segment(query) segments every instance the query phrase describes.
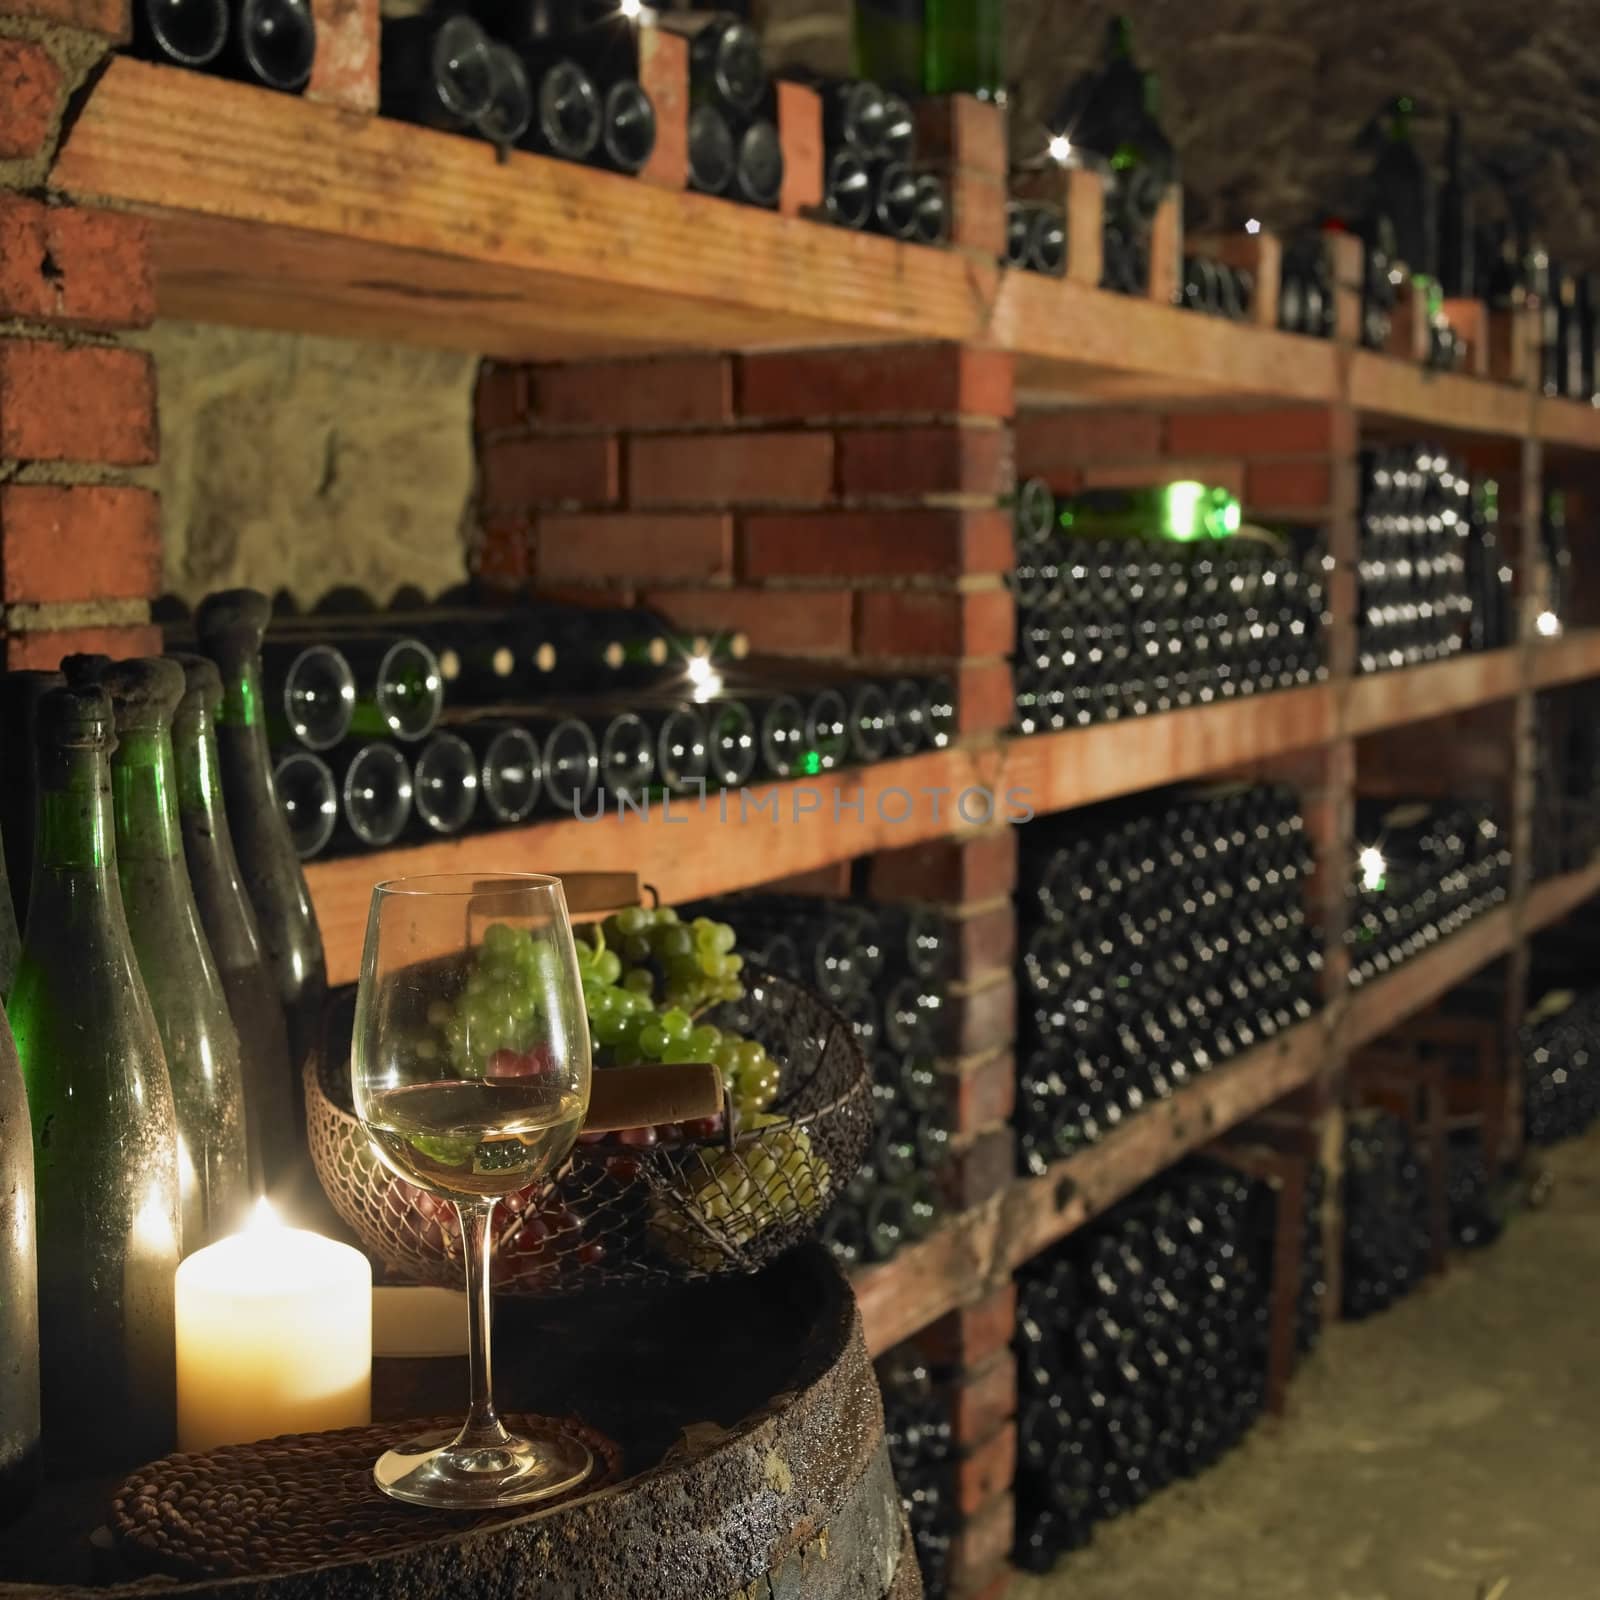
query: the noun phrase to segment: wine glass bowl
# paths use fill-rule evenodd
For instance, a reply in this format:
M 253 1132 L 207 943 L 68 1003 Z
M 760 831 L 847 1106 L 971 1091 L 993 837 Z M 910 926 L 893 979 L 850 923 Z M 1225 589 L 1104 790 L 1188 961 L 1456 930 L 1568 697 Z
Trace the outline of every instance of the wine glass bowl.
M 590 1042 L 573 934 L 559 879 L 530 875 L 467 875 L 422 876 L 379 884 L 374 889 L 353 1028 L 350 1082 L 355 1113 L 378 1160 L 405 1183 L 456 1208 L 470 1291 L 472 1403 L 466 1426 L 454 1437 L 429 1436 L 389 1451 L 374 1468 L 379 1487 L 396 1498 L 445 1508 L 484 1509 L 549 1497 L 580 1483 L 591 1467 L 587 1449 L 559 1431 L 522 1439 L 509 1434 L 494 1412 L 490 1376 L 492 1214 L 499 1199 L 546 1183 L 566 1161 L 587 1111 L 591 1069 Z

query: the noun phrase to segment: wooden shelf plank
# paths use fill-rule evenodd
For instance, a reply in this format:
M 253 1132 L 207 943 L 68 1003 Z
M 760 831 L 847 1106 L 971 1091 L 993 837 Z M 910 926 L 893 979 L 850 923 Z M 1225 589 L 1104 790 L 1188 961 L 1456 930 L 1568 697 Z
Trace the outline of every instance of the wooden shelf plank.
M 957 797 L 968 788 L 994 785 L 985 763 L 997 752 L 949 750 L 810 779 L 724 792 L 650 807 L 648 816 L 612 809 L 592 820 L 564 817 L 535 824 L 307 864 L 306 876 L 325 943 L 330 984 L 356 981 L 372 886 L 388 878 L 421 873 L 453 872 L 629 870 L 672 903 L 738 889 L 882 850 L 914 845 L 958 830 Z
M 1352 992 L 1340 1030 L 1341 1045 L 1346 1049 L 1361 1045 L 1391 1030 L 1398 1022 L 1423 1009 L 1460 982 L 1511 948 L 1513 930 L 1512 909 L 1502 906 L 1473 920 L 1465 928 L 1383 977 L 1371 980 Z
M 1391 418 L 1457 432 L 1485 433 L 1520 438 L 1529 432 L 1533 422 L 1533 397 L 1530 391 L 1474 377 L 1432 371 L 1416 364 L 1364 350 L 1352 353 L 1348 374 L 1348 401 L 1357 410 L 1369 416 Z
M 1561 920 L 1589 899 L 1600 893 L 1600 857 L 1586 867 L 1535 883 L 1529 890 L 1524 909 L 1524 926 L 1531 931 L 1541 929 Z
M 1506 650 L 1465 654 L 1455 659 L 1408 669 L 1360 675 L 1350 680 L 1345 691 L 1340 730 L 1351 737 L 1442 715 L 1515 695 L 1521 685 L 1521 661 L 1517 650 Z
M 1291 1030 L 1223 1066 L 1136 1117 L 1094 1147 L 1056 1165 L 1042 1178 L 1016 1180 L 997 1200 L 946 1222 L 935 1234 L 883 1264 L 864 1269 L 852 1276 L 871 1351 L 881 1353 L 959 1305 L 983 1297 L 1032 1257 L 1080 1227 L 1180 1159 L 1316 1078 L 1329 1056 L 1326 1024 L 1317 1020 Z
M 1243 764 L 1326 742 L 1334 733 L 1334 697 L 1329 685 L 1319 685 L 1012 741 L 1006 749 L 1004 788 L 1042 814 L 1085 805 L 1169 783 L 1191 780 Z
M 1536 641 L 1529 651 L 1529 679 L 1533 688 L 1546 688 L 1600 675 L 1600 628 L 1575 630 L 1555 639 Z
M 1541 396 L 1535 401 L 1535 425 L 1540 438 L 1552 447 L 1591 451 L 1600 450 L 1600 408 L 1567 399 L 1548 399 Z

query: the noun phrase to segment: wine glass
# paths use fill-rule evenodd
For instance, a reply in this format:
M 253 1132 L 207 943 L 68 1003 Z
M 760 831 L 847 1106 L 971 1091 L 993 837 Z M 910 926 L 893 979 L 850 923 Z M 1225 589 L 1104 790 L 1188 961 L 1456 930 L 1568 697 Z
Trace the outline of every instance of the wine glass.
M 355 1013 L 352 1070 L 355 1109 L 380 1160 L 404 1180 L 457 1205 L 468 1275 L 471 1409 L 462 1430 L 417 1438 L 386 1452 L 373 1469 L 378 1487 L 395 1498 L 439 1508 L 479 1510 L 547 1498 L 582 1482 L 593 1463 L 583 1444 L 553 1429 L 519 1438 L 506 1430 L 493 1408 L 490 1356 L 492 1213 L 499 1199 L 551 1175 L 566 1158 L 585 1119 L 590 1091 L 591 1049 L 572 929 L 560 880 L 532 874 L 481 876 L 466 874 L 410 877 L 379 883 L 373 893 Z

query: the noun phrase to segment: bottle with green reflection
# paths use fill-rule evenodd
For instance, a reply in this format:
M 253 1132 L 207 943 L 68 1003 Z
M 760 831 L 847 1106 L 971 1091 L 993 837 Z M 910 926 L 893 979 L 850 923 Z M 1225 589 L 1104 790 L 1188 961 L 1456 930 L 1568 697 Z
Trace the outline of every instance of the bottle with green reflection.
M 129 934 L 162 1039 L 177 1120 L 182 1251 L 186 1255 L 237 1230 L 245 1222 L 249 1199 L 246 1123 L 239 1040 L 195 902 L 179 832 L 171 725 L 185 686 L 182 666 L 166 659 L 137 659 L 111 663 L 100 677 L 113 709 L 118 742 L 111 760 L 118 877 Z
M 43 1447 L 45 1461 L 83 1476 L 150 1459 L 170 1449 L 174 1425 L 174 1273 L 180 1256 L 177 1121 L 160 1037 L 128 935 L 118 883 L 109 762 L 113 734 L 110 705 L 102 690 L 62 688 L 43 695 L 37 709 L 39 822 L 29 918 L 8 1011 L 26 1086 L 33 1141 L 38 1249 Z
M 220 769 L 227 814 L 240 868 L 288 1026 L 292 1066 L 297 1074 L 318 1036 L 326 987 L 326 966 L 321 937 L 299 859 L 274 791 L 260 687 L 259 650 L 270 612 L 268 598 L 254 590 L 234 590 L 211 595 L 200 605 L 195 622 L 202 649 L 218 666 L 224 690 L 216 725 Z M 296 1077 L 296 1108 L 303 1104 Z M 297 1110 L 297 1128 L 304 1115 Z
M 852 23 L 852 59 L 854 75 L 903 95 L 915 95 L 923 92 L 926 67 L 925 0 L 854 0 Z
M 1238 531 L 1242 521 L 1239 501 L 1226 490 L 1186 480 L 1149 488 L 1090 490 L 1064 501 L 1059 510 L 1059 527 L 1070 536 L 1099 539 L 1134 539 L 1178 543 L 1194 543 L 1225 538 Z
M 1004 102 L 1004 0 L 925 0 L 924 89 L 933 94 L 966 93 L 997 102 Z

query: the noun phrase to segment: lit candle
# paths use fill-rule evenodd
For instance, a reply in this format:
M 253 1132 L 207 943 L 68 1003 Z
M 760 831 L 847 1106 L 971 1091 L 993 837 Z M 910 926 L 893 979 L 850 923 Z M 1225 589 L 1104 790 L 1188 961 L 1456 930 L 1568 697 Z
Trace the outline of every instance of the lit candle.
M 282 1227 L 263 1199 L 250 1228 L 186 1257 L 176 1273 L 177 1416 L 179 1449 L 194 1451 L 292 1433 L 324 1431 L 370 1422 L 372 1284 L 370 1264 L 357 1250 L 308 1232 Z

